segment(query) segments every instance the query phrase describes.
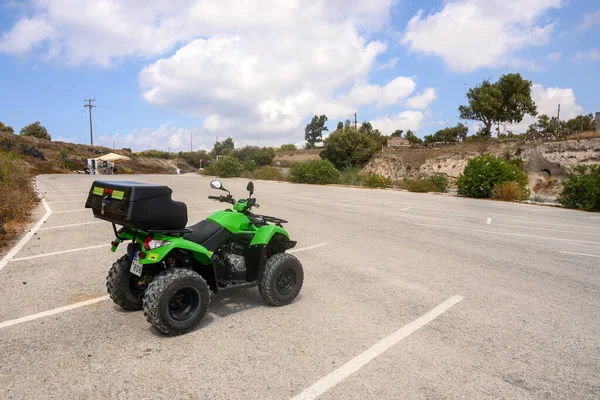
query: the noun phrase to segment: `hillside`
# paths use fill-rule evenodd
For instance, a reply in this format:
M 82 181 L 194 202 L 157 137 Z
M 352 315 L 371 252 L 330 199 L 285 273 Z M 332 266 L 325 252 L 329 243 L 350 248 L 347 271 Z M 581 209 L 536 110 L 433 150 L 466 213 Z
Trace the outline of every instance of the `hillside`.
M 556 195 L 560 189 L 560 181 L 571 171 L 574 165 L 600 163 L 600 138 L 546 142 L 495 141 L 463 143 L 447 147 L 432 149 L 386 149 L 377 155 L 370 161 L 365 170 L 379 173 L 396 181 L 405 177 L 416 178 L 422 178 L 437 173 L 447 175 L 452 182 L 461 174 L 470 158 L 488 152 L 508 158 L 517 158 L 523 160 L 523 167 L 529 176 L 529 186 L 536 194 L 545 195 Z
M 0 151 L 8 151 L 22 156 L 33 174 L 64 173 L 84 169 L 88 158 L 94 158 L 114 151 L 108 147 L 68 143 L 21 136 L 0 132 Z M 119 165 L 119 173 L 145 173 L 174 174 L 177 168 L 186 171 L 191 169 L 184 161 L 167 160 L 150 158 L 137 157 L 127 150 L 115 150 L 114 153 L 127 156 L 131 159 Z

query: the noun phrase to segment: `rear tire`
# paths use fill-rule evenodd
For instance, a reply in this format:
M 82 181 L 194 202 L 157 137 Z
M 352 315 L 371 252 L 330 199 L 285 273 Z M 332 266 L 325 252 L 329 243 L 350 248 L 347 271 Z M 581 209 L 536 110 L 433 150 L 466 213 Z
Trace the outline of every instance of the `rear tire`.
M 197 326 L 206 313 L 210 300 L 210 292 L 206 281 L 197 273 L 189 269 L 179 268 L 171 268 L 157 275 L 149 285 L 143 298 L 143 307 L 144 313 L 149 323 L 158 330 L 169 335 L 178 335 L 188 332 Z
M 302 266 L 299 260 L 293 255 L 284 253 L 278 253 L 269 258 L 265 264 L 262 278 L 259 284 L 259 291 L 262 297 L 269 305 L 276 306 L 282 306 L 291 303 L 297 296 L 302 288 L 304 275 Z
M 110 297 L 114 302 L 125 310 L 134 311 L 138 311 L 142 309 L 143 288 L 136 285 L 139 278 L 129 272 L 130 262 L 129 257 L 126 255 L 117 260 L 109 271 L 106 281 L 107 290 Z

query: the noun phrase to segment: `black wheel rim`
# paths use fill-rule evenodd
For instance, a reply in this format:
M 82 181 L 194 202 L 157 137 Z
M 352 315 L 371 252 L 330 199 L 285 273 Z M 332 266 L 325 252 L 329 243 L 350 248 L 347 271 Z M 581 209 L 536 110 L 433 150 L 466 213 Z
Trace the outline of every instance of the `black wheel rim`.
M 129 290 L 132 295 L 138 298 L 141 298 L 147 286 L 148 285 L 140 285 L 139 282 L 141 278 L 136 277 L 138 276 L 133 276 L 130 281 L 129 286 Z
M 292 268 L 287 268 L 280 273 L 277 278 L 276 283 L 276 287 L 279 294 L 285 295 L 291 292 L 294 288 L 296 286 L 297 278 L 296 272 Z
M 185 320 L 192 316 L 199 306 L 200 302 L 200 297 L 197 291 L 192 288 L 184 288 L 174 293 L 169 302 L 169 313 L 172 318 L 179 321 Z

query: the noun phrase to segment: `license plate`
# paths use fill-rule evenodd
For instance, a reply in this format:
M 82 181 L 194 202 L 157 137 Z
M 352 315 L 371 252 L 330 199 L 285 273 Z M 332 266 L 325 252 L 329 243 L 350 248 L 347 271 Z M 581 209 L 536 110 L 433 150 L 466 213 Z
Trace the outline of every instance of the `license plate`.
M 130 269 L 130 272 L 135 275 L 139 277 L 141 277 L 142 272 L 143 268 L 139 261 L 139 251 L 136 251 L 134 254 Z

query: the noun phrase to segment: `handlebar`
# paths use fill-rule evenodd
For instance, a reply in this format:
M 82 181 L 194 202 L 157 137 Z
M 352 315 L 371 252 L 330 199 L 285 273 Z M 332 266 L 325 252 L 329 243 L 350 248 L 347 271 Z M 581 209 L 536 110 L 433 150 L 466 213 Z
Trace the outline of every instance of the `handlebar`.
M 216 200 L 220 200 L 221 198 L 221 196 L 208 196 L 208 199 Z

